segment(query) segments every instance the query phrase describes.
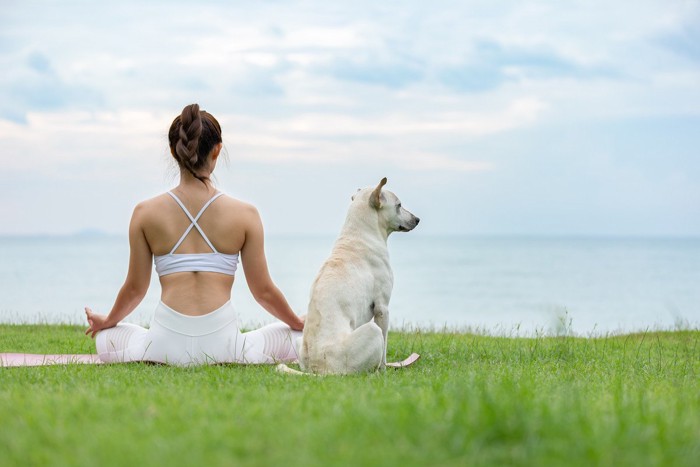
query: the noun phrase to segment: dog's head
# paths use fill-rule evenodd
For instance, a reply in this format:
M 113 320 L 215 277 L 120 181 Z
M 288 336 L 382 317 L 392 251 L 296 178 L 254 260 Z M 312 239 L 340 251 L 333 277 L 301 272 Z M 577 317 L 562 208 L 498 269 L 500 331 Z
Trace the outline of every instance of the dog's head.
M 413 230 L 419 224 L 420 219 L 404 208 L 396 195 L 389 191 L 382 189 L 387 182 L 386 177 L 381 180 L 377 186 L 358 190 L 356 194 L 352 196 L 353 204 L 360 203 L 368 205 L 372 210 L 376 211 L 379 217 L 380 227 L 386 229 L 387 234 L 397 231 L 406 232 Z

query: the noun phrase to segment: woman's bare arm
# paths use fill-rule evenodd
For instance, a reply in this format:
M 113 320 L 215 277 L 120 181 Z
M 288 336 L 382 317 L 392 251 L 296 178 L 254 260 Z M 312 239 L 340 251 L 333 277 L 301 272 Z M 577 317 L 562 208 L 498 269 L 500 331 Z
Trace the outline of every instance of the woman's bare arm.
M 124 283 L 118 294 L 112 309 L 107 316 L 94 313 L 89 308 L 85 309 L 88 321 L 90 325 L 86 332 L 94 337 L 97 331 L 115 326 L 123 319 L 130 314 L 143 299 L 149 287 L 152 269 L 152 253 L 142 229 L 143 206 L 139 204 L 134 210 L 129 228 L 130 255 L 128 272 Z
M 246 238 L 241 253 L 241 259 L 249 289 L 258 303 L 270 313 L 288 325 L 294 330 L 302 330 L 304 325 L 303 319 L 296 315 L 289 305 L 282 293 L 273 282 L 270 276 L 264 250 L 264 232 L 259 213 L 251 206 L 247 221 Z

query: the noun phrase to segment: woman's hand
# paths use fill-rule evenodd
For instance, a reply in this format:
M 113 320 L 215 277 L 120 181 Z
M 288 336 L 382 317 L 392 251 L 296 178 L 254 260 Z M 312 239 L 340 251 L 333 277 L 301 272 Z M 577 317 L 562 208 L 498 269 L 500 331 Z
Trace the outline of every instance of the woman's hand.
M 85 332 L 86 336 L 90 334 L 93 339 L 98 332 L 104 329 L 110 328 L 115 326 L 116 324 L 109 322 L 108 317 L 105 315 L 94 313 L 89 307 L 85 307 L 85 311 L 89 327 Z
M 295 331 L 303 331 L 304 328 L 306 315 L 301 315 L 303 316 L 298 316 L 298 321 L 294 326 L 290 326 L 291 329 Z

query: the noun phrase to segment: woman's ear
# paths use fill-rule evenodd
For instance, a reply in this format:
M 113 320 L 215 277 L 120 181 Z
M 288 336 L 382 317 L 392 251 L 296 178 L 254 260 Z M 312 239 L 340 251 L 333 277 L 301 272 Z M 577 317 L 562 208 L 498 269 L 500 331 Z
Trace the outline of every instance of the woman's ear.
M 223 143 L 221 142 L 214 146 L 214 148 L 212 150 L 212 160 L 214 163 L 217 159 L 222 149 L 223 145 Z

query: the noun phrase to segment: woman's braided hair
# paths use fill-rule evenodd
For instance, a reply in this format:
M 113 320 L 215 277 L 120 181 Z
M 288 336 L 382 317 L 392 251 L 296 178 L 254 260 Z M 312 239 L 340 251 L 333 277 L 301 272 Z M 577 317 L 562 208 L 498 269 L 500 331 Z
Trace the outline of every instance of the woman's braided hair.
M 212 115 L 205 111 L 200 111 L 199 104 L 192 104 L 185 107 L 180 115 L 173 120 L 168 135 L 171 152 L 181 169 L 185 169 L 202 182 L 206 182 L 209 177 L 200 173 L 207 161 L 208 156 L 216 145 L 222 142 L 221 133 L 221 128 L 218 122 Z

